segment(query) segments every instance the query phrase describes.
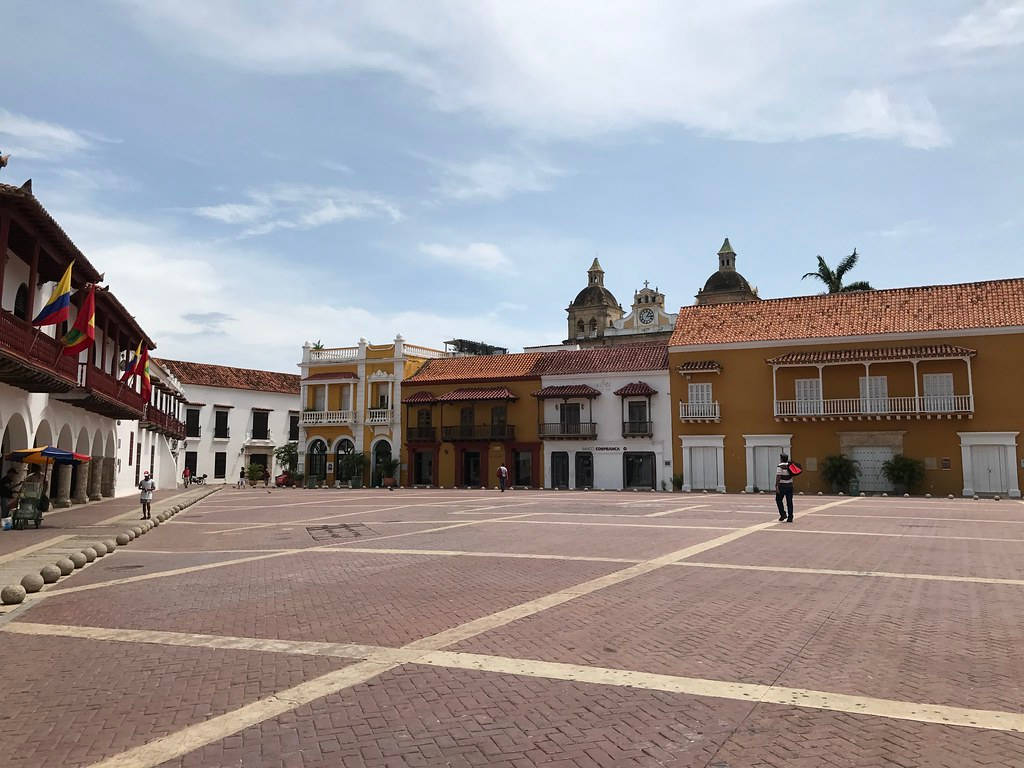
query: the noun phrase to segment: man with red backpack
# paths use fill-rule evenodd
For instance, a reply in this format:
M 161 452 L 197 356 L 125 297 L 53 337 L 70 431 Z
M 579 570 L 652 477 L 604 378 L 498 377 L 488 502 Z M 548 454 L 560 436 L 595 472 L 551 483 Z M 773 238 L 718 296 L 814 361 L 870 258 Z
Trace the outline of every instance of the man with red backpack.
M 793 522 L 793 477 L 801 472 L 799 465 L 790 462 L 787 454 L 783 453 L 777 466 L 776 477 L 776 501 L 778 509 L 780 522 Z M 784 498 L 786 502 L 786 508 L 784 511 L 783 502 Z

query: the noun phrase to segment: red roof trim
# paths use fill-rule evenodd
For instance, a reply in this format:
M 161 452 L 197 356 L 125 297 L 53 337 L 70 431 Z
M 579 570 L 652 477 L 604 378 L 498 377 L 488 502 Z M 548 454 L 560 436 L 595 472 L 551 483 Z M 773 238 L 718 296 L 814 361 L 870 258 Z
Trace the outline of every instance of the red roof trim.
M 593 398 L 600 396 L 600 391 L 586 384 L 580 384 L 576 385 L 555 385 L 546 387 L 536 392 L 531 395 L 539 399 L 552 398 Z
M 657 394 L 657 390 L 653 389 L 650 385 L 645 382 L 633 382 L 623 386 L 614 392 L 615 395 L 622 396 L 648 396 Z

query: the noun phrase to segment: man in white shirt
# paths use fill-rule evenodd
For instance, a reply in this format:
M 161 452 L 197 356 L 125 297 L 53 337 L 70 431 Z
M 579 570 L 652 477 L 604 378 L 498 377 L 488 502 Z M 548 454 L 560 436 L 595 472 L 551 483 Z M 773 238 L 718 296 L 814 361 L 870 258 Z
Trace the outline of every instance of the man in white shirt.
M 155 482 L 151 479 L 149 471 L 145 471 L 143 479 L 139 484 L 140 494 L 140 500 L 142 508 L 142 519 L 150 519 L 151 504 L 154 492 L 156 488 Z
M 508 470 L 504 463 L 502 463 L 497 470 L 497 478 L 501 492 L 504 492 L 507 483 L 508 475 Z
M 776 473 L 776 501 L 778 509 L 780 522 L 793 522 L 793 477 L 790 467 L 788 454 L 781 454 Z M 786 502 L 786 510 L 784 510 L 783 503 L 784 498 Z

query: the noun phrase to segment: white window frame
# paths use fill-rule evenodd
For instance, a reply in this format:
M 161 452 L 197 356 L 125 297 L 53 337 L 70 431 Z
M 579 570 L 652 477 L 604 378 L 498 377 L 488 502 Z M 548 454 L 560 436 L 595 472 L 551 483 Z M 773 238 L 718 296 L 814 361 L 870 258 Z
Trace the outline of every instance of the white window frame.
M 952 372 L 928 373 L 922 375 L 922 389 L 923 393 L 922 402 L 922 410 L 929 412 L 945 412 L 954 410 L 955 391 L 954 377 Z
M 795 380 L 794 387 L 797 414 L 821 414 L 823 405 L 821 383 L 821 378 L 801 378 Z
M 711 418 L 715 416 L 714 410 L 713 385 L 711 382 L 690 382 L 688 385 L 688 411 L 690 417 L 707 418 Z
M 869 375 L 859 377 L 859 388 L 861 408 L 862 413 L 886 413 L 890 411 L 887 381 L 887 376 L 879 376 Z

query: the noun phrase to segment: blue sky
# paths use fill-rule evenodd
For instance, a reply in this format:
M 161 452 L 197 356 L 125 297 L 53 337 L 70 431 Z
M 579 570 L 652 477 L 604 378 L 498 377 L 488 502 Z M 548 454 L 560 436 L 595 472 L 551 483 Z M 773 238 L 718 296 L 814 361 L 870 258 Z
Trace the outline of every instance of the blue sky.
M 726 235 L 738 252 L 738 267 L 765 298 L 817 291 L 799 275 L 814 268 L 817 253 L 834 263 L 856 246 L 862 259 L 852 277 L 883 287 L 1024 275 L 1024 0 L 830 3 L 790 0 L 659 2 L 401 2 L 114 0 L 6 4 L 0 99 L 0 149 L 13 155 L 0 180 L 18 184 L 32 176 L 36 192 L 169 357 L 292 371 L 306 338 L 337 346 L 395 337 L 433 346 L 455 335 L 515 348 L 563 339 L 566 308 L 596 254 L 607 271 L 606 284 L 625 306 L 645 278 L 662 288 L 670 305 L 687 304 L 717 265 L 715 253 Z

